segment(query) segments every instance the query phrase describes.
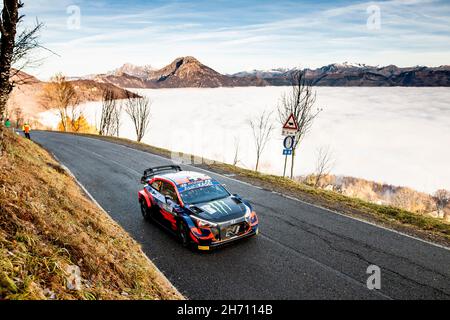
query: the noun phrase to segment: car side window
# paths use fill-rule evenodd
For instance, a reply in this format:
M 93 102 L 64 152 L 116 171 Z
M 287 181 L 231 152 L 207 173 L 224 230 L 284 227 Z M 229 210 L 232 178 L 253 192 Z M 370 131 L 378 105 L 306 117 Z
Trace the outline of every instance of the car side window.
M 157 191 L 159 191 L 160 193 L 161 189 L 161 184 L 163 183 L 159 180 L 157 180 L 151 183 L 151 187 Z
M 179 204 L 179 202 L 177 194 L 172 184 L 169 183 L 165 181 L 162 181 L 161 190 L 160 192 L 165 196 L 169 196 L 176 204 Z

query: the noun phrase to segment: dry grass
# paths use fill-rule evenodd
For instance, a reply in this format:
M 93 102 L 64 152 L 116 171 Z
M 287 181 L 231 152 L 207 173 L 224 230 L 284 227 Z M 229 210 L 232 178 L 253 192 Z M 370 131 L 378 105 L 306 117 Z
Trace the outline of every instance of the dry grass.
M 182 298 L 165 280 L 145 256 L 136 242 L 108 216 L 85 197 L 73 179 L 42 149 L 35 144 L 22 138 L 8 133 L 6 137 L 7 153 L 0 161 L 0 299 L 174 299 Z M 81 291 L 68 290 L 66 285 L 67 277 L 66 268 L 71 265 L 78 265 L 81 271 L 82 283 Z
M 334 191 L 352 198 L 358 198 L 368 202 L 386 205 L 390 205 L 394 207 L 403 209 L 416 214 L 432 216 L 437 209 L 435 201 L 431 195 L 411 189 L 411 188 L 370 181 L 365 179 L 345 176 L 337 176 L 329 174 L 322 176 L 318 184 L 320 188 Z M 314 186 L 316 182 L 316 175 L 309 175 L 295 178 L 299 182 L 310 186 Z
M 316 188 L 285 178 L 277 176 L 257 173 L 253 171 L 239 168 L 227 164 L 215 163 L 212 167 L 219 171 L 236 174 L 237 177 L 270 190 L 277 191 L 323 207 L 366 220 L 394 229 L 428 240 L 440 243 L 444 245 L 450 245 L 450 224 L 441 219 L 430 217 L 387 205 L 380 205 L 331 191 Z

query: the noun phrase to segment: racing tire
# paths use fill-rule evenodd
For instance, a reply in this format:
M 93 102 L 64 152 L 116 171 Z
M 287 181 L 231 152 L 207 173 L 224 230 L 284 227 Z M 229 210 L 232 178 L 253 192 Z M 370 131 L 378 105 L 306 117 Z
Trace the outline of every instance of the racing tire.
M 181 243 L 183 247 L 188 247 L 190 246 L 190 242 L 189 237 L 188 230 L 185 224 L 186 223 L 180 222 L 178 226 L 179 232 L 179 238 Z
M 140 201 L 140 205 L 141 213 L 144 219 L 144 220 L 148 221 L 151 220 L 151 216 L 149 211 L 150 211 L 145 202 L 146 201 Z

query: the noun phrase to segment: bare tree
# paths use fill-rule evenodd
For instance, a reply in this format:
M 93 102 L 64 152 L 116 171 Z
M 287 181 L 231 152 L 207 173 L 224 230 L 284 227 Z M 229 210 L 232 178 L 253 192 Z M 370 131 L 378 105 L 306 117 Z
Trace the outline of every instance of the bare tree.
M 323 177 L 329 174 L 331 170 L 333 165 L 332 160 L 332 154 L 329 148 L 328 147 L 326 148 L 322 147 L 318 149 L 316 166 L 315 179 L 314 187 L 318 187 L 320 183 L 322 177 Z
M 37 48 L 41 48 L 51 52 L 50 50 L 41 46 L 39 42 L 39 34 L 43 26 L 42 23 L 37 22 L 34 27 L 30 29 L 28 27 L 20 32 L 16 39 L 15 44 L 12 63 L 14 67 L 11 77 L 18 76 L 16 79 L 12 81 L 14 87 L 16 85 L 26 84 L 34 78 L 31 76 L 19 75 L 22 70 L 26 67 L 35 67 L 39 65 L 42 59 L 38 59 L 34 56 L 29 55 Z
M 444 189 L 441 189 L 436 191 L 433 198 L 435 202 L 438 213 L 438 214 L 443 211 L 444 211 L 444 209 L 450 202 L 450 191 L 448 191 Z
M 13 86 L 10 81 L 11 73 L 11 67 L 14 60 L 15 41 L 17 25 L 20 21 L 19 10 L 23 5 L 19 0 L 3 0 L 3 7 L 0 20 L 1 43 L 0 54 L 0 118 L 3 116 L 9 96 L 13 88 Z
M 120 135 L 121 118 L 122 110 L 123 106 L 121 102 L 120 103 L 116 103 L 115 110 L 114 108 L 113 120 L 116 136 L 119 137 Z
M 7 105 L 4 112 L 4 118 L 7 119 L 11 117 L 11 110 L 14 109 L 14 105 L 12 104 L 9 106 Z
M 291 158 L 291 169 L 290 178 L 293 178 L 295 155 L 296 157 L 296 151 L 300 143 L 311 128 L 314 120 L 320 112 L 320 109 L 313 110 L 316 100 L 316 93 L 314 92 L 312 87 L 306 80 L 305 71 L 297 70 L 291 74 L 292 91 L 288 94 L 283 94 L 278 107 L 278 111 L 279 121 L 283 124 L 292 113 L 298 125 L 298 131 L 295 135 L 295 141 L 293 146 L 293 150 Z
M 48 110 L 57 109 L 61 122 L 64 131 L 68 131 L 70 127 L 69 121 L 71 121 L 76 114 L 79 100 L 75 90 L 72 84 L 66 80 L 65 76 L 61 74 L 57 74 L 51 81 L 44 86 L 40 102 L 43 107 Z
M 254 120 L 249 120 L 249 124 L 252 130 L 253 134 L 256 151 L 256 161 L 255 170 L 257 173 L 258 169 L 261 155 L 265 148 L 268 141 L 269 141 L 270 135 L 274 128 L 272 123 L 270 121 L 271 113 L 266 113 L 268 112 L 264 111 Z
M 240 142 L 238 137 L 235 137 L 234 140 L 234 151 L 233 166 L 235 166 L 240 162 L 239 158 Z
M 116 97 L 113 91 L 107 88 L 103 93 L 102 104 L 102 110 L 100 122 L 99 134 L 109 136 L 114 135 L 116 130 L 115 128 L 116 122 L 115 115 L 117 106 L 117 102 Z
M 31 30 L 27 29 L 23 31 L 16 37 L 18 24 L 23 20 L 24 16 L 19 14 L 19 10 L 24 6 L 21 0 L 3 0 L 3 6 L 0 18 L 0 30 L 1 34 L 0 45 L 0 156 L 2 156 L 4 151 L 3 134 L 3 121 L 4 112 L 6 108 L 9 96 L 15 85 L 23 81 L 27 81 L 29 79 L 18 78 L 13 81 L 13 77 L 18 74 L 21 69 L 31 63 L 32 59 L 28 58 L 31 51 L 39 46 L 38 41 L 38 33 L 43 25 L 39 23 Z M 15 65 L 21 63 L 20 67 L 12 70 L 12 65 Z
M 1 13 L 0 24 L 1 39 L 0 48 L 0 157 L 3 155 L 5 147 L 3 137 L 3 119 L 9 96 L 13 88 L 13 85 L 10 81 L 11 66 L 13 62 L 16 31 L 17 25 L 20 19 L 18 11 L 23 5 L 19 0 L 3 0 L 3 8 Z
M 149 127 L 151 114 L 151 107 L 152 101 L 147 97 L 139 97 L 135 98 L 130 95 L 129 94 L 125 103 L 125 111 L 130 117 L 134 125 L 137 138 L 137 141 L 140 142 L 145 135 Z

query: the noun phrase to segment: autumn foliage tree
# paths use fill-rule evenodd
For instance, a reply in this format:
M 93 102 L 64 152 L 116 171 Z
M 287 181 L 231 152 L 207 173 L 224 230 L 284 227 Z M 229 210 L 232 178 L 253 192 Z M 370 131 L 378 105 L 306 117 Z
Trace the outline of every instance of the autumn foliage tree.
M 97 133 L 97 131 L 94 126 L 91 125 L 87 120 L 83 114 L 81 114 L 76 118 L 75 119 L 68 117 L 65 122 L 67 126 L 65 131 L 62 121 L 61 120 L 58 124 L 57 130 L 60 131 L 72 132 L 83 133 L 93 133 L 91 134 Z
M 79 101 L 76 91 L 72 84 L 68 81 L 67 81 L 65 76 L 61 74 L 56 74 L 44 87 L 41 96 L 41 105 L 48 110 L 57 110 L 60 119 L 62 131 L 71 131 L 71 123 L 72 119 L 76 119 L 80 116 L 78 107 Z

